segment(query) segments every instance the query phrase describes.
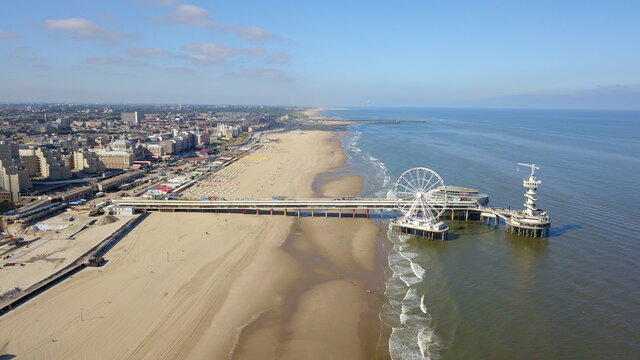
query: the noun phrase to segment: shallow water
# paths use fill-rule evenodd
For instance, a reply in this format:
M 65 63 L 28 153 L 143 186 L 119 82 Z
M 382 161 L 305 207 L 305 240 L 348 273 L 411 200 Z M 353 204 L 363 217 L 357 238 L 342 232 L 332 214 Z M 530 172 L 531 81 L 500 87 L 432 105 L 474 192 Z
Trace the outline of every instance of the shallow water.
M 537 206 L 549 210 L 552 217 L 551 237 L 545 239 L 524 238 L 504 233 L 504 225 L 496 228 L 475 222 L 454 221 L 450 223 L 450 242 L 403 241 L 390 235 L 393 248 L 389 255 L 390 276 L 387 285 L 388 302 L 380 317 L 394 329 L 389 343 L 393 359 L 430 358 L 453 359 L 490 358 L 494 359 L 535 358 L 633 359 L 640 353 L 640 195 L 636 188 L 640 178 L 640 112 L 620 111 L 421 109 L 352 109 L 324 113 L 346 119 L 369 120 L 419 120 L 424 122 L 392 124 L 360 124 L 351 126 L 344 143 L 356 171 L 367 175 L 365 195 L 386 197 L 395 180 L 405 169 L 423 165 L 438 172 L 448 184 L 476 188 L 489 195 L 491 205 L 520 208 L 524 202 L 522 180 L 528 173 L 526 167 L 517 171 L 517 162 L 540 164 L 538 175 L 542 182 Z

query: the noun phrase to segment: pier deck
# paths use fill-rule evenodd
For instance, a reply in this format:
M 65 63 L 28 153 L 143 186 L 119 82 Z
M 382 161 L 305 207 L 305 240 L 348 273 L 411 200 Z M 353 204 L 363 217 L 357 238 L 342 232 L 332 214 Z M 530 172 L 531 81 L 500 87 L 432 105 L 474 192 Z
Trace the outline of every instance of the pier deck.
M 303 216 L 303 211 L 307 211 L 304 216 L 321 216 L 395 218 L 403 215 L 397 209 L 405 204 L 394 199 L 364 198 L 300 198 L 278 199 L 239 199 L 207 201 L 203 200 L 148 200 L 136 198 L 120 198 L 112 201 L 118 206 L 133 206 L 136 210 L 155 211 L 229 212 L 236 212 L 267 215 Z M 542 236 L 548 233 L 549 223 L 533 225 L 518 223 L 513 220 L 523 215 L 523 211 L 481 205 L 477 200 L 470 200 L 449 201 L 445 204 L 439 203 L 437 199 L 432 199 L 432 205 L 446 207 L 445 218 L 471 220 L 493 220 L 496 225 L 502 219 L 511 233 L 516 232 L 523 235 Z
M 132 206 L 139 210 L 246 210 L 296 209 L 307 210 L 315 209 L 322 210 L 393 210 L 398 208 L 398 202 L 394 199 L 362 198 L 341 198 L 337 199 L 325 198 L 301 198 L 276 200 L 272 199 L 238 199 L 209 201 L 171 200 L 150 200 L 123 198 L 113 200 L 113 203 L 119 206 Z M 446 208 L 452 210 L 479 210 L 480 206 L 476 201 L 459 201 L 454 203 L 448 201 Z M 433 203 L 437 205 L 444 205 L 436 202 Z

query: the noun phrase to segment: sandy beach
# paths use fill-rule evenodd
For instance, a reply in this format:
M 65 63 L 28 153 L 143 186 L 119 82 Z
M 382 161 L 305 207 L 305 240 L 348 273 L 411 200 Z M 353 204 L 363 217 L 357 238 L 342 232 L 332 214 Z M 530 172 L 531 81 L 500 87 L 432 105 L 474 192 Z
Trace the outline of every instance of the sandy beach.
M 325 116 L 321 114 L 322 111 L 335 110 L 345 110 L 341 108 L 332 108 L 316 107 L 314 108 L 310 108 L 303 111 L 303 113 L 309 121 L 314 122 L 321 122 L 327 125 L 347 125 L 350 123 L 336 117 L 331 117 Z
M 4 294 L 15 288 L 26 289 L 41 281 L 57 271 L 62 270 L 125 224 L 131 217 L 127 216 L 109 217 L 114 222 L 104 223 L 100 222 L 105 216 L 95 217 L 89 217 L 87 211 L 79 213 L 71 212 L 64 212 L 29 227 L 18 235 L 29 241 L 29 245 L 22 248 L 8 260 L 0 261 L 0 263 L 14 262 L 18 265 L 3 267 L 0 271 L 0 294 Z M 37 226 L 58 226 L 59 228 L 37 231 L 31 229 Z M 94 224 L 89 226 L 92 220 Z
M 0 355 L 15 355 L 19 358 L 112 359 L 363 359 L 384 358 L 384 341 L 380 340 L 378 313 L 381 303 L 384 281 L 380 263 L 378 238 L 381 228 L 367 219 L 299 218 L 281 216 L 197 213 L 152 213 L 106 255 L 108 262 L 104 267 L 86 269 L 0 318 Z M 345 166 L 346 159 L 336 133 L 327 131 L 295 131 L 269 136 L 272 141 L 236 164 L 219 172 L 232 186 L 224 189 L 228 198 L 286 196 L 353 196 L 361 190 L 362 178 L 338 172 L 322 186 L 318 195 L 313 191 L 312 184 L 317 174 Z

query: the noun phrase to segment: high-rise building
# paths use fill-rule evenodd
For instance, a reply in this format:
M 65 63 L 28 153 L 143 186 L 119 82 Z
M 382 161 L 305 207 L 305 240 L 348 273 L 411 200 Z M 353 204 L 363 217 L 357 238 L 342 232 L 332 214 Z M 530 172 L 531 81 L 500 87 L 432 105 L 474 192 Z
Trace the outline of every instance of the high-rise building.
M 232 139 L 239 135 L 240 130 L 239 126 L 234 125 L 230 125 L 222 123 L 218 123 L 216 126 L 216 131 L 215 131 L 217 136 L 220 137 L 228 139 Z
M 105 164 L 100 160 L 99 156 L 95 153 L 87 151 L 81 149 L 73 153 L 74 167 L 75 170 L 84 172 L 92 174 L 101 173 L 106 169 Z
M 62 154 L 61 157 L 65 167 L 69 169 L 69 170 L 73 170 L 74 168 L 74 157 L 73 153 L 69 154 Z
M 31 188 L 32 184 L 28 172 L 25 168 L 20 158 L 19 151 L 17 144 L 8 142 L 0 141 L 0 190 L 5 192 L 4 197 L 7 198 L 7 192 L 12 203 L 20 202 L 20 192 Z
M 133 125 L 139 125 L 142 121 L 144 119 L 144 115 L 140 112 L 131 112 L 127 113 L 121 113 L 121 121 L 132 124 Z
M 20 149 L 19 152 L 21 160 L 30 178 L 37 177 L 39 176 L 39 158 L 35 154 L 35 148 L 31 148 L 27 149 Z
M 41 147 L 36 150 L 36 154 L 40 160 L 40 172 L 42 177 L 51 180 L 62 180 L 71 178 L 71 171 L 66 165 L 59 151 L 55 150 L 51 150 Z
M 20 192 L 21 188 L 19 171 L 13 164 L 11 160 L 0 159 L 0 191 L 3 190 L 10 194 L 11 201 L 14 203 L 19 202 L 20 198 Z
M 71 178 L 71 172 L 68 166 L 66 166 L 61 154 L 56 150 L 52 150 L 42 147 L 26 149 L 20 149 L 20 155 L 26 164 L 25 167 L 30 175 L 37 178 L 53 180 L 62 180 Z

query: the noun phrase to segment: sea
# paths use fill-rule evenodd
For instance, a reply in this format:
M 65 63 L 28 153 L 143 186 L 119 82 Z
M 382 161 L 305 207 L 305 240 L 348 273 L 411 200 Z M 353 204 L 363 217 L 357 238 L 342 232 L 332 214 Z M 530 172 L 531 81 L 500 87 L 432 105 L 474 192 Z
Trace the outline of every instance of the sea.
M 549 238 L 532 238 L 508 234 L 503 225 L 489 225 L 476 221 L 449 221 L 450 233 L 448 241 L 431 241 L 388 234 L 385 303 L 379 318 L 392 329 L 389 341 L 390 357 L 397 359 L 640 359 L 640 111 L 386 108 L 351 108 L 325 111 L 324 115 L 355 121 L 343 141 L 353 171 L 367 177 L 362 196 L 388 197 L 396 180 L 405 170 L 415 167 L 427 167 L 438 173 L 447 185 L 471 187 L 489 195 L 491 206 L 523 208 L 524 196 L 522 181 L 531 171 L 517 163 L 536 163 L 540 168 L 535 174 L 542 180 L 536 205 L 549 211 L 552 221 Z

